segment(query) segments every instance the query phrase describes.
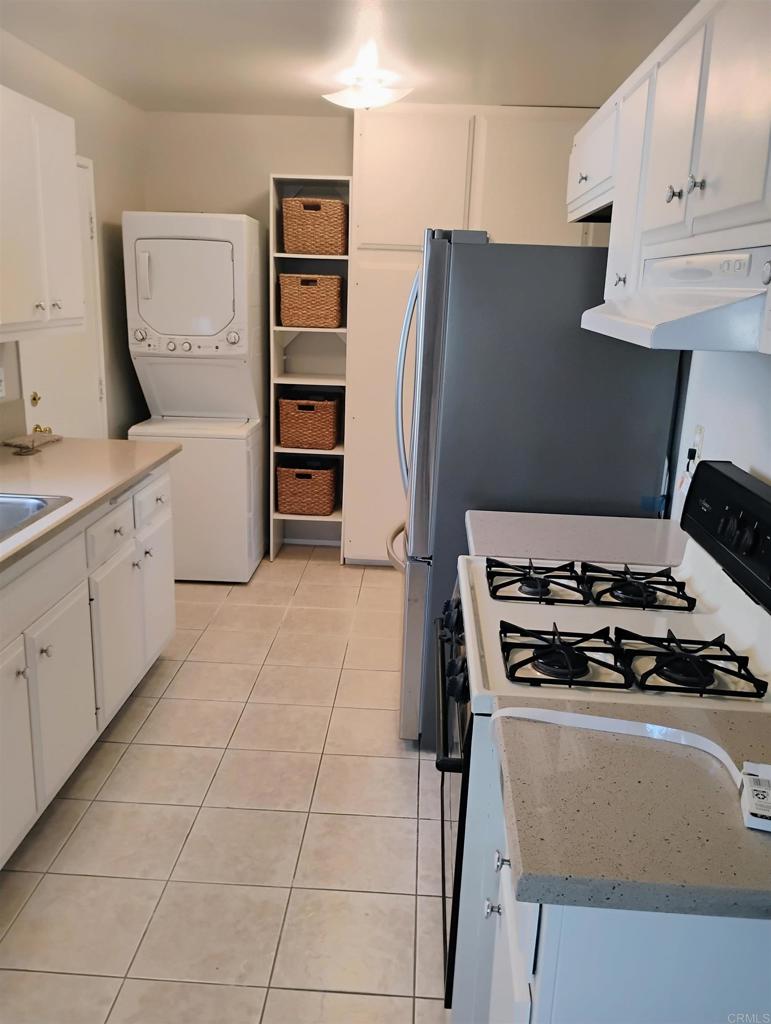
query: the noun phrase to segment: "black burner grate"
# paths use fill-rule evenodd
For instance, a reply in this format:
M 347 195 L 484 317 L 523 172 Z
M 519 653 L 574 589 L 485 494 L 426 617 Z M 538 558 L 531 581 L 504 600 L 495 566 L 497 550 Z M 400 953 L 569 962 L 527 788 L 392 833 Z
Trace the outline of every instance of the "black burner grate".
M 500 641 L 507 678 L 512 682 L 520 682 L 535 686 L 546 684 L 621 689 L 631 688 L 633 678 L 625 662 L 622 649 L 611 637 L 610 627 L 606 627 L 593 633 L 560 631 L 555 623 L 551 631 L 527 630 L 505 621 L 500 621 Z
M 554 567 L 535 566 L 530 559 L 527 564 L 512 564 L 492 558 L 486 558 L 486 571 L 489 593 L 494 599 L 515 602 L 535 602 L 547 605 L 570 604 L 587 604 L 591 600 L 582 578 L 576 570 L 574 561 Z
M 668 567 L 649 572 L 632 571 L 627 564 L 621 569 L 612 569 L 583 561 L 581 568 L 581 573 L 593 602 L 599 605 L 610 605 L 642 609 L 661 608 L 692 611 L 697 601 L 687 593 L 685 584 L 675 578 Z

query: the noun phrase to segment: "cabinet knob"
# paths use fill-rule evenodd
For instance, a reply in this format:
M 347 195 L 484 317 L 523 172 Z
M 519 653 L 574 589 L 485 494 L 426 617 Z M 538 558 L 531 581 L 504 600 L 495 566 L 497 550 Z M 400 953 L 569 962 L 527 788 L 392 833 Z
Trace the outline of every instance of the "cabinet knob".
M 704 190 L 706 186 L 706 179 L 696 179 L 692 172 L 688 177 L 687 188 L 687 193 L 690 194 L 695 190 Z
M 494 856 L 494 864 L 496 872 L 500 872 L 505 865 L 510 867 L 511 863 L 510 859 L 503 856 L 500 850 L 496 849 Z
M 123 536 L 124 532 L 124 528 L 121 526 L 114 528 L 114 535 Z
M 627 280 L 627 276 L 616 273 L 614 285 L 616 287 L 620 285 L 626 286 Z
M 145 552 L 144 553 L 145 557 L 148 557 L 152 558 L 153 556 L 153 550 L 152 548 L 148 548 L 143 551 Z
M 156 496 L 155 500 L 157 504 L 164 504 L 166 500 L 165 496 L 161 495 L 157 496 Z
M 15 674 L 17 678 L 21 678 L 28 679 L 29 675 L 28 669 L 25 667 L 16 670 Z
M 50 643 L 49 645 L 40 648 L 39 654 L 48 658 L 53 657 L 53 647 Z
M 57 300 L 53 300 L 51 304 L 53 309 L 59 310 L 63 309 L 61 301 Z
M 580 184 L 588 181 L 588 174 L 587 174 L 583 172 L 579 172 L 578 177 L 578 183 Z
M 492 903 L 489 899 L 485 899 L 484 904 L 484 916 L 486 920 L 494 914 L 502 915 L 501 905 Z
M 141 561 L 137 560 L 132 562 L 132 567 L 136 569 L 141 570 L 142 564 L 141 566 Z
M 674 198 L 681 199 L 683 196 L 683 189 L 676 190 L 672 184 L 669 184 L 666 189 L 665 196 L 665 200 L 668 204 L 672 202 Z
M 37 302 L 34 304 L 34 308 L 39 311 L 45 311 L 46 309 L 46 304 L 42 302 Z

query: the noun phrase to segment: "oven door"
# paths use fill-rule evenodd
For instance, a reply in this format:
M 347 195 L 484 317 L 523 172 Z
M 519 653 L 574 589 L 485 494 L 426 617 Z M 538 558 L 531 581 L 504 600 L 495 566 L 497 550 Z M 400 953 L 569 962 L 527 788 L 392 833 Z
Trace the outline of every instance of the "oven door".
M 448 605 L 451 613 L 455 605 L 454 624 L 452 614 L 435 620 L 437 734 L 436 767 L 441 774 L 440 793 L 443 956 L 445 983 L 444 1006 L 449 1009 L 452 1005 L 453 984 L 458 927 L 459 901 L 462 870 L 472 725 L 473 718 L 469 708 L 468 686 L 459 603 L 456 599 Z M 451 892 L 452 897 L 448 921 L 447 898 Z M 449 878 L 448 863 L 452 863 L 452 873 Z

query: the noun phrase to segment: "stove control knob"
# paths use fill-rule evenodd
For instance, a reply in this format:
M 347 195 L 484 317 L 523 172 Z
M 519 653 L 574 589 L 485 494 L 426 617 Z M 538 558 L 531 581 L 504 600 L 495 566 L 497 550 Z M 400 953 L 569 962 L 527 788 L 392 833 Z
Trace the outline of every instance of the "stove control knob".
M 240 334 L 236 331 L 229 331 L 226 337 L 227 342 L 231 345 L 235 345 L 239 343 L 240 339 Z
M 735 546 L 739 535 L 739 520 L 737 515 L 733 513 L 728 513 L 724 518 L 724 524 L 721 533 L 725 542 L 731 546 Z
M 186 352 L 190 352 L 192 349 L 192 344 L 188 341 L 184 341 L 181 346 L 182 350 Z
M 147 332 L 140 328 L 134 330 L 133 335 L 134 339 L 139 342 L 146 340 L 147 336 Z
M 751 554 L 757 542 L 758 537 L 756 529 L 752 526 L 747 526 L 741 531 L 739 543 L 739 550 L 741 554 L 746 555 Z
M 175 342 L 171 340 L 170 339 L 167 343 L 167 349 L 172 352 L 176 350 L 177 347 Z

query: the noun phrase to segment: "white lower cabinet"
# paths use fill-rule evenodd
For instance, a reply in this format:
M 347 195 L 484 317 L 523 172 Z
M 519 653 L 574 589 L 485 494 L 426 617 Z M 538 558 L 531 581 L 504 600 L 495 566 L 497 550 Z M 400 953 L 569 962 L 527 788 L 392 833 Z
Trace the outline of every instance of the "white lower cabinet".
M 136 554 L 141 563 L 145 663 L 150 664 L 160 655 L 175 627 L 174 560 L 172 523 L 171 515 L 167 513 L 156 522 L 138 532 L 136 542 Z
M 97 736 L 94 696 L 94 680 L 89 612 L 88 586 L 82 582 L 28 629 L 24 634 L 30 691 L 33 735 L 35 741 L 38 799 L 41 805 L 47 803 L 65 781 Z
M 101 729 L 123 703 L 140 678 L 145 664 L 144 650 L 143 599 L 143 566 L 134 537 L 124 542 L 115 554 L 89 576 L 98 716 Z
M 0 653 L 0 865 L 4 862 L 37 817 L 37 807 L 33 761 L 28 684 L 24 640 L 20 635 Z M 12 779 L 12 785 L 5 784 Z
M 505 874 L 501 874 L 496 904 L 491 903 L 488 909 L 494 931 L 493 960 L 489 1007 L 489 1024 L 529 1024 L 531 1012 L 531 997 L 527 969 L 519 947 L 517 931 L 517 912 L 527 913 L 531 908 L 526 905 L 517 904 L 514 897 L 509 868 L 504 867 Z

